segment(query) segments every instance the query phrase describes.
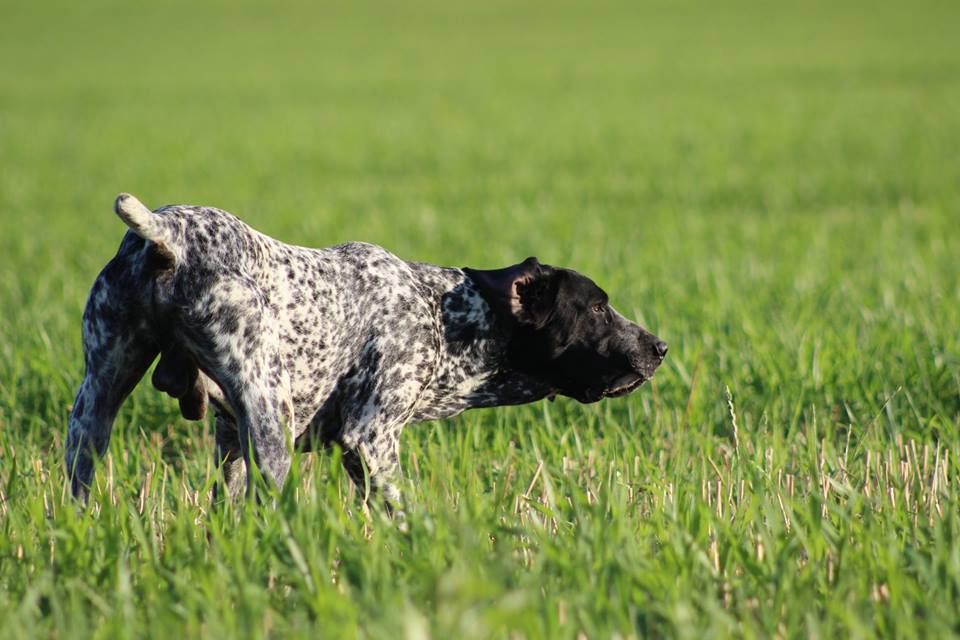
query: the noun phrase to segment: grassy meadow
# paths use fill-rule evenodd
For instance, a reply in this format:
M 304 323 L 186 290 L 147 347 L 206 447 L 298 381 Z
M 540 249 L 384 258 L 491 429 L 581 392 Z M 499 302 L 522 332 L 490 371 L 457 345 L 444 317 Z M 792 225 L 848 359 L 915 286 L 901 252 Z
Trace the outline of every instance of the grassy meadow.
M 229 637 L 464 638 L 950 637 L 960 635 L 960 7 L 947 2 L 405 2 L 58 2 L 0 2 L 0 638 Z M 87 290 L 126 230 L 110 209 L 117 192 L 131 191 L 152 208 L 171 202 L 217 205 L 286 242 L 315 246 L 366 239 L 411 260 L 495 268 L 533 256 L 589 274 L 611 294 L 613 305 L 669 342 L 670 354 L 653 381 L 631 396 L 584 407 L 569 399 L 483 411 L 407 428 L 402 443 L 409 532 L 362 511 L 334 452 L 301 457 L 276 503 L 211 511 L 212 423 L 183 421 L 174 402 L 143 383 L 123 406 L 86 511 L 65 495 L 63 458 L 66 419 L 82 374 L 79 322 Z

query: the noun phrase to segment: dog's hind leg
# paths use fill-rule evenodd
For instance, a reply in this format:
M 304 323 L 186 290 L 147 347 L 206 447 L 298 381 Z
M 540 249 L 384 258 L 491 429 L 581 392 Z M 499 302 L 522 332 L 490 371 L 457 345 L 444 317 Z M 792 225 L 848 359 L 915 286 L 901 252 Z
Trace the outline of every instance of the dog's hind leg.
M 216 415 L 215 428 L 216 451 L 214 463 L 223 470 L 223 482 L 217 481 L 213 488 L 212 502 L 216 505 L 221 499 L 221 494 L 231 501 L 243 495 L 247 485 L 247 469 L 238 433 L 238 428 L 232 417 L 222 412 L 218 411 Z
M 248 358 L 241 362 L 233 360 L 229 366 L 233 368 L 239 365 L 241 376 L 222 385 L 236 414 L 238 442 L 247 470 L 248 488 L 252 488 L 251 462 L 255 463 L 259 471 L 269 484 L 278 489 L 282 487 L 290 467 L 293 444 L 293 424 L 294 414 L 289 379 L 278 352 L 273 346 L 261 345 L 260 349 L 248 351 Z
M 227 275 L 206 287 L 210 298 L 219 301 L 217 306 L 199 305 L 184 312 L 185 339 L 200 368 L 223 393 L 225 403 L 231 409 L 237 430 L 238 444 L 249 473 L 253 461 L 267 482 L 278 488 L 282 487 L 291 463 L 294 411 L 289 375 L 283 362 L 277 324 L 264 295 L 254 280 L 241 274 Z
M 69 419 L 66 443 L 66 468 L 73 495 L 86 502 L 94 473 L 95 459 L 103 455 L 107 449 L 114 420 L 120 406 L 144 374 L 158 352 L 138 310 L 136 299 L 124 285 L 131 276 L 119 256 L 108 264 L 93 286 L 83 318 L 82 334 L 85 359 L 85 376 L 75 399 Z

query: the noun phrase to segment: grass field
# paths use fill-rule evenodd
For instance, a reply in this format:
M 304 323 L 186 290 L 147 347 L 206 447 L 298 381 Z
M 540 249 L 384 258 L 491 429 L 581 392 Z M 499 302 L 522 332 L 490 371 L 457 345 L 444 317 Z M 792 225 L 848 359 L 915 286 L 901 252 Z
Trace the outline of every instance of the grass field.
M 960 635 L 960 44 L 960 4 L 944 2 L 888 3 L 491 2 L 328 6 L 318 3 L 31 3 L 0 2 L 0 637 L 437 637 L 943 637 Z M 172 201 L 218 205 L 286 241 L 321 247 L 354 238 L 376 242 L 411 260 L 493 268 L 534 256 L 588 273 L 611 293 L 614 305 L 671 343 L 670 355 L 652 383 L 629 397 L 584 407 L 571 400 L 484 411 L 408 428 L 402 441 L 410 533 L 362 513 L 334 453 L 301 457 L 277 504 L 209 512 L 213 426 L 181 420 L 174 403 L 143 383 L 124 406 L 86 512 L 64 495 L 63 442 L 66 418 L 82 374 L 78 323 L 88 288 L 125 231 L 109 207 L 119 191 L 131 191 L 152 207 Z

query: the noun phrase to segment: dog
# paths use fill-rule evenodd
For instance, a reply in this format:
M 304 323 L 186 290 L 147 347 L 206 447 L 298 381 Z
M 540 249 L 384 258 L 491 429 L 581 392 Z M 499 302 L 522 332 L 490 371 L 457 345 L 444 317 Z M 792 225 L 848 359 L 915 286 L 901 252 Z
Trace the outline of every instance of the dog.
M 606 293 L 588 278 L 572 270 L 541 264 L 533 257 L 503 269 L 449 268 L 404 261 L 379 246 L 356 241 L 320 250 L 289 245 L 262 234 L 225 211 L 203 206 L 170 205 L 152 212 L 133 196 L 121 193 L 113 208 L 129 228 L 117 252 L 93 283 L 82 321 L 85 373 L 70 414 L 66 442 L 66 466 L 73 495 L 86 502 L 97 458 L 105 453 L 118 408 L 159 355 L 152 381 L 155 387 L 178 399 L 183 417 L 199 421 L 213 404 L 215 419 L 216 463 L 223 468 L 222 491 L 234 498 L 253 486 L 252 462 L 269 485 L 282 487 L 295 451 L 339 444 L 345 469 L 366 498 L 378 492 L 388 507 L 399 506 L 399 436 L 405 424 L 454 416 L 467 409 L 522 404 L 562 394 L 585 404 L 630 393 L 651 377 L 668 352 L 666 343 L 612 309 Z

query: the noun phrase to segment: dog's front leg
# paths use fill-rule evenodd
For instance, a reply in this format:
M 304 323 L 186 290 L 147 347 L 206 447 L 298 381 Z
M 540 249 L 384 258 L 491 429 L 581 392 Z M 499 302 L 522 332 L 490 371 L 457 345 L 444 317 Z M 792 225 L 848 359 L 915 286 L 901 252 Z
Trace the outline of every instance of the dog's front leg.
M 393 340 L 389 331 L 374 332 L 360 348 L 356 373 L 344 381 L 339 393 L 340 420 L 341 430 L 337 440 L 345 450 L 344 463 L 352 478 L 367 500 L 375 494 L 395 518 L 403 518 L 403 500 L 396 483 L 400 474 L 399 439 L 402 429 L 411 418 L 435 364 L 436 354 L 428 338 L 434 328 L 429 316 L 415 315 L 403 318 L 407 330 L 418 339 L 402 341 Z
M 403 509 L 403 498 L 395 483 L 400 477 L 399 446 L 400 427 L 389 429 L 371 429 L 366 432 L 366 437 L 356 444 L 353 448 L 344 450 L 343 464 L 355 485 L 362 493 L 364 502 L 368 502 L 372 495 L 376 495 L 383 503 L 388 513 L 399 519 L 403 519 L 405 515 Z

